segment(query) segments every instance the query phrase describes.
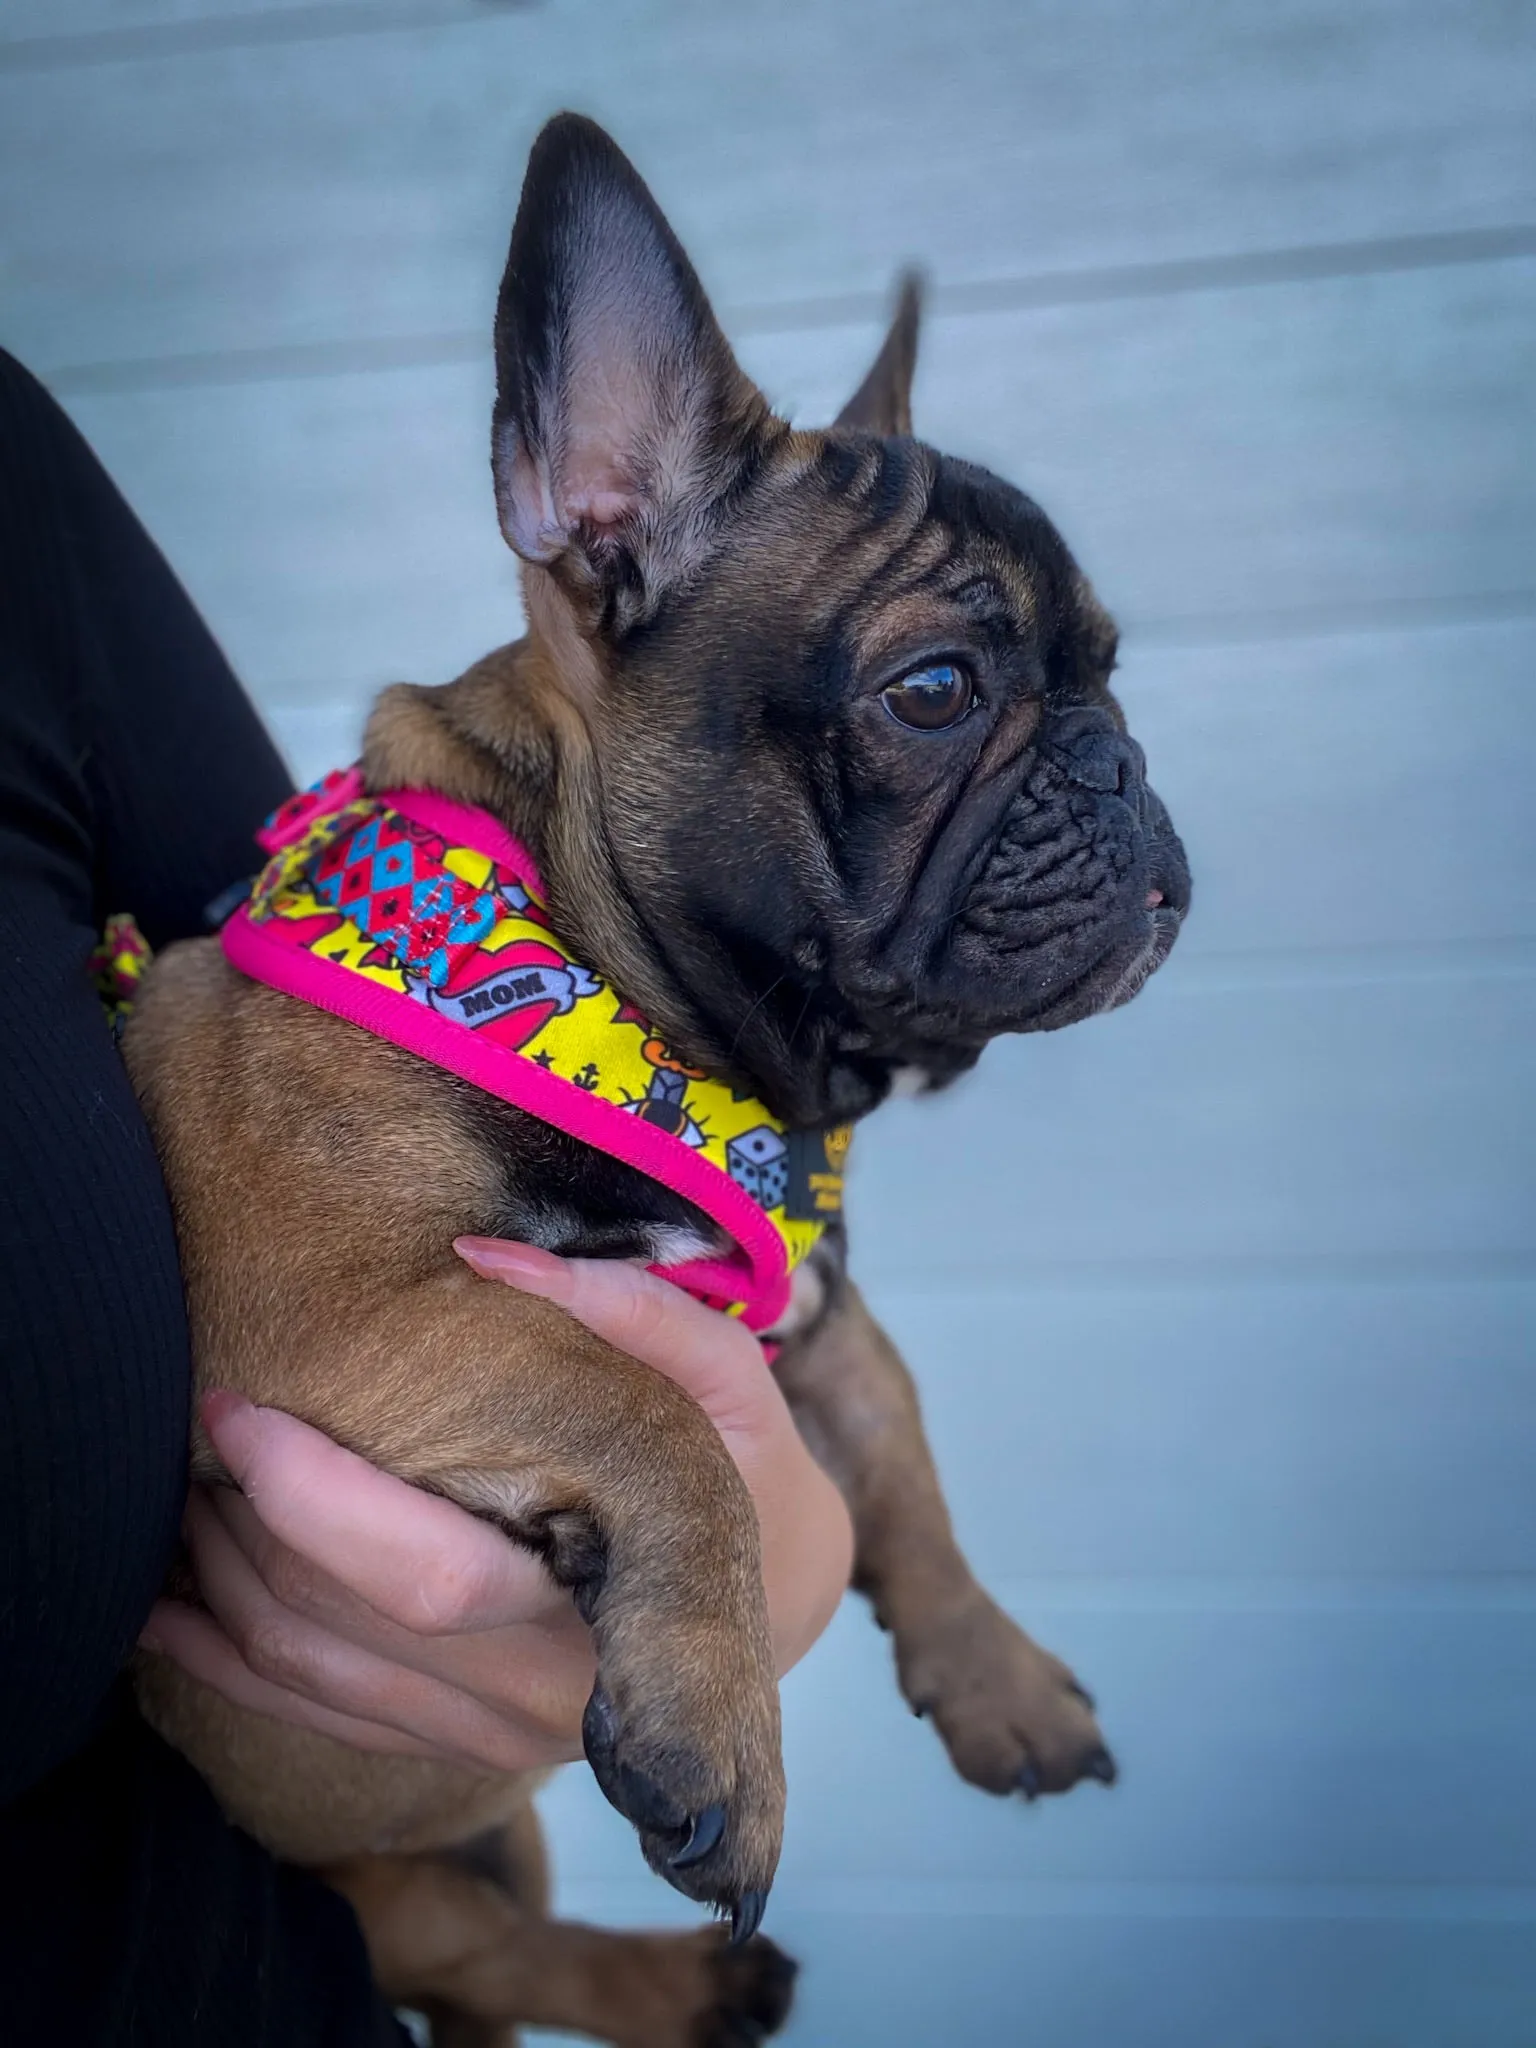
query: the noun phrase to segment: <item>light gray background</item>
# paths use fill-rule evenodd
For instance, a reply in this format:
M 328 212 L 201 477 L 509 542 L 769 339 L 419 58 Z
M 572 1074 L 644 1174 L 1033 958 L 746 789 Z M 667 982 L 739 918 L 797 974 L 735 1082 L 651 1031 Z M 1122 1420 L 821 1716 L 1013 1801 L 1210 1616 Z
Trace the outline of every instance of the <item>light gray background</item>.
M 301 775 L 348 759 L 368 695 L 389 678 L 441 679 L 518 627 L 514 573 L 494 527 L 486 466 L 489 314 L 526 146 L 543 115 L 566 103 L 608 120 L 670 211 L 755 374 L 799 418 L 826 417 L 863 369 L 895 265 L 920 258 L 937 284 L 917 396 L 921 431 L 1015 476 L 1051 509 L 1126 628 L 1122 695 L 1193 855 L 1197 906 L 1172 964 L 1128 1012 L 1054 1038 L 1001 1045 L 951 1099 L 884 1112 L 855 1148 L 856 1262 L 918 1371 L 960 1526 L 988 1580 L 1098 1690 L 1125 1782 L 1027 1812 L 962 1789 L 888 1682 L 885 1645 L 853 1605 L 786 1689 L 792 1816 L 770 1929 L 804 1958 L 801 2048 L 1529 2048 L 1536 2039 L 1536 1572 L 1531 1335 L 1532 711 L 1532 8 L 1488 0 L 921 0 L 543 0 L 5 0 L 0 15 L 0 310 L 5 338 L 65 399 L 205 609 Z M 566 1908 L 624 1924 L 683 1917 L 578 1771 L 548 1797 Z

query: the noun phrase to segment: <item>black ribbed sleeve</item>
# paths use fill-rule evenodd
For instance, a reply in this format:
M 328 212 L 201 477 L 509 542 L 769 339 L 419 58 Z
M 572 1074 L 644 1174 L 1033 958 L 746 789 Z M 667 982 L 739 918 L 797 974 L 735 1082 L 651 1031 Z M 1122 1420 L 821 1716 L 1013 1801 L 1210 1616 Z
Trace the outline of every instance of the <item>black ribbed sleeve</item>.
M 355 1922 L 335 1894 L 279 1866 L 223 1822 L 201 1782 L 139 1722 L 118 1675 L 167 1569 L 184 1497 L 190 1384 L 187 1335 L 169 1206 L 149 1140 L 85 966 L 106 915 L 130 911 L 154 945 L 201 930 L 203 906 L 256 865 L 251 831 L 290 786 L 267 736 L 193 607 L 75 430 L 27 372 L 0 353 L 0 1859 L 7 1873 L 0 1923 L 0 2036 L 19 2044 L 301 2044 L 399 2040 L 370 1989 Z

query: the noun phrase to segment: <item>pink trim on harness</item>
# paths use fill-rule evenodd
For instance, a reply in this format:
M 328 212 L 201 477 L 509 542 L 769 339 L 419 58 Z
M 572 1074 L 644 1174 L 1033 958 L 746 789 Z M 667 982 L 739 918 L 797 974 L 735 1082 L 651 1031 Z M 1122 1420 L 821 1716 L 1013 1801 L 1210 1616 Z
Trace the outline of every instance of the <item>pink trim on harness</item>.
M 428 792 L 402 790 L 367 796 L 357 769 L 334 775 L 281 807 L 257 839 L 272 858 L 249 903 L 234 912 L 221 933 L 225 954 L 241 972 L 388 1040 L 639 1170 L 691 1202 L 729 1235 L 740 1251 L 728 1260 L 695 1260 L 653 1269 L 718 1307 L 737 1311 L 754 1331 L 772 1327 L 788 1306 L 790 1266 L 820 1234 L 821 1224 L 771 1221 L 779 1180 L 757 1178 L 752 1158 L 763 1156 L 766 1176 L 792 1140 L 762 1106 L 679 1065 L 622 1002 L 608 1023 L 616 997 L 572 962 L 600 1054 L 612 1036 L 613 1060 L 635 1062 L 642 1037 L 647 1061 L 673 1079 L 673 1089 L 694 1091 L 736 1118 L 738 1130 L 729 1157 L 724 1135 L 707 1136 L 694 1122 L 690 1142 L 635 1112 L 646 1106 L 639 1094 L 618 1101 L 551 1070 L 520 1047 L 496 1041 L 470 1022 L 463 994 L 488 987 L 499 963 L 473 939 L 444 944 L 428 967 L 407 967 L 395 935 L 357 957 L 368 936 L 311 895 L 314 868 L 332 842 L 341 849 L 373 819 L 403 818 L 421 842 L 408 848 L 431 886 L 497 906 L 498 915 L 535 920 L 550 960 L 572 958 L 543 924 L 542 884 L 528 851 L 486 814 Z M 481 855 L 495 865 L 487 881 L 467 884 L 442 863 L 447 855 Z M 817 1206 L 833 1213 L 840 1205 L 840 1172 L 814 1176 Z M 316 950 L 350 935 L 353 951 L 345 964 Z M 461 1000 L 460 1018 L 434 1005 Z M 390 888 L 390 916 L 401 892 Z M 757 1200 L 734 1176 L 759 1189 Z M 414 925 L 402 945 L 417 943 Z M 540 1043 L 541 1024 L 527 1044 Z

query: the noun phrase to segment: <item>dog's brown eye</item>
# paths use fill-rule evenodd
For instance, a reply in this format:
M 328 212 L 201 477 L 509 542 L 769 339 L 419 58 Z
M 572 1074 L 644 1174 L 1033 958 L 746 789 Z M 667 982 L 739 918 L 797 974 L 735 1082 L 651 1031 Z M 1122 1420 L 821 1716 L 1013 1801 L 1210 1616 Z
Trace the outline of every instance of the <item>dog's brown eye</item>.
M 954 663 L 940 663 L 917 670 L 881 691 L 881 699 L 890 715 L 904 726 L 921 731 L 941 730 L 957 724 L 970 709 L 975 697 L 969 674 Z

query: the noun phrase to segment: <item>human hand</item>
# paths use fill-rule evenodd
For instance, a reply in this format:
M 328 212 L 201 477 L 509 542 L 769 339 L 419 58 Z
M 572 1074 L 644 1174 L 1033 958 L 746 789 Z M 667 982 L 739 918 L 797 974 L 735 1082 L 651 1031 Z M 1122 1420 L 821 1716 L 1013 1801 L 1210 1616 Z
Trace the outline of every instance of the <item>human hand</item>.
M 295 1418 L 223 1390 L 205 1395 L 200 1411 L 205 1430 L 239 1488 L 193 1488 L 184 1529 L 205 1610 L 164 1599 L 152 1611 L 142 1639 L 235 1703 L 333 1736 L 351 1746 L 515 1771 L 579 1757 L 581 1716 L 595 1673 L 588 1629 L 538 1560 L 462 1509 L 384 1473 Z M 675 1380 L 706 1410 L 742 1474 L 759 1512 L 765 1586 L 781 1675 L 803 1656 L 828 1623 L 851 1573 L 852 1531 L 841 1496 L 804 1447 L 755 1337 L 661 1279 L 620 1261 L 572 1260 L 497 1240 L 461 1239 L 455 1248 L 478 1274 L 554 1301 L 608 1342 Z

